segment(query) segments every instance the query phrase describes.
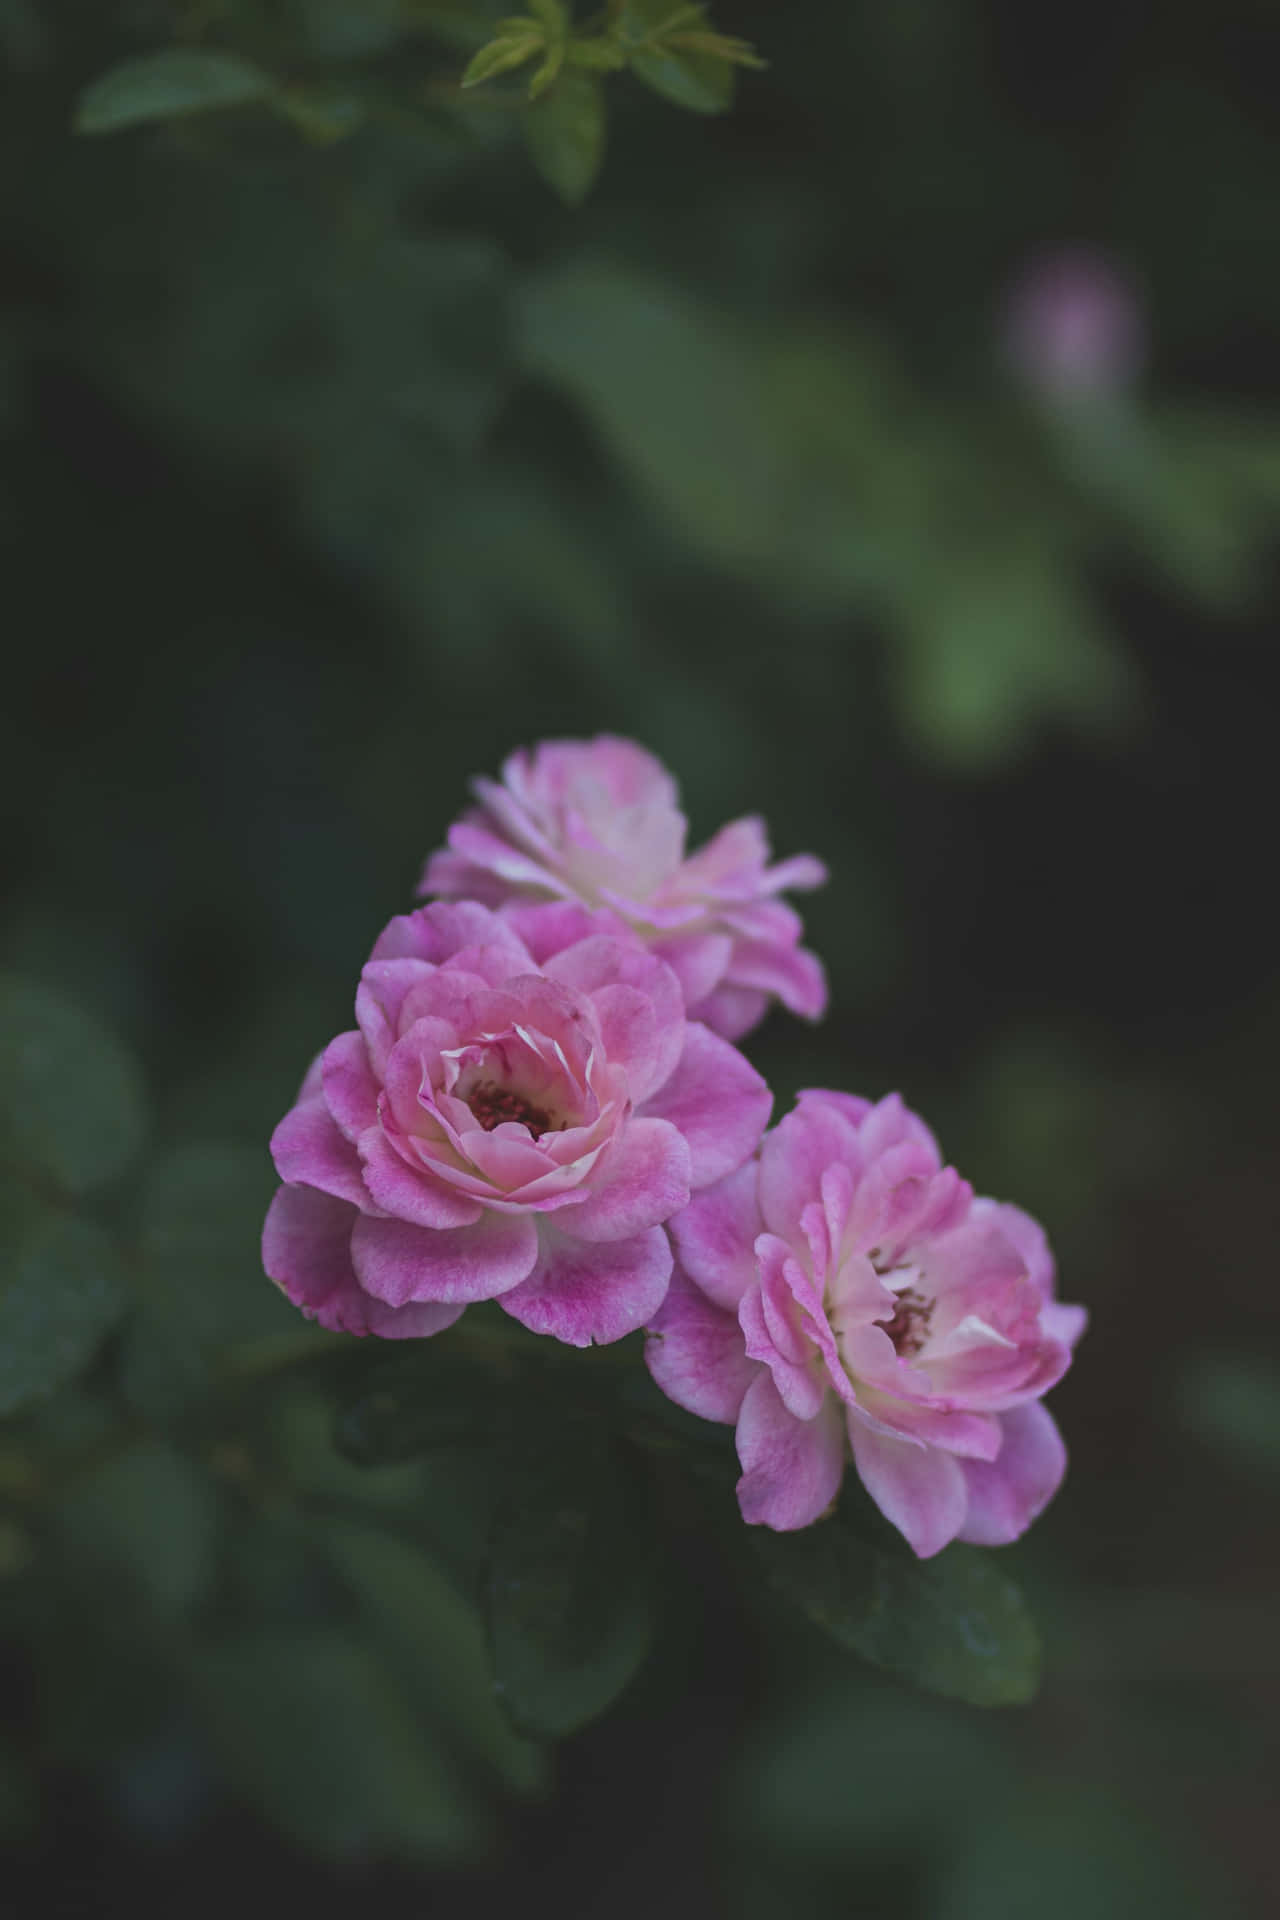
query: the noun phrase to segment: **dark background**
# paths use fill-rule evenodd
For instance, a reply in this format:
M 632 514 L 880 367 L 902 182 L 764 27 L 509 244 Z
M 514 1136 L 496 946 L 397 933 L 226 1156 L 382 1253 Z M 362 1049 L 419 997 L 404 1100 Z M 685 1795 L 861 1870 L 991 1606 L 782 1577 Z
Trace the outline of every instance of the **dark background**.
M 764 812 L 778 853 L 814 850 L 832 869 L 805 920 L 831 971 L 832 1012 L 812 1031 L 775 1014 L 750 1049 L 785 1106 L 801 1084 L 905 1093 L 967 1176 L 1042 1216 L 1092 1328 L 1053 1404 L 1073 1454 L 1064 1492 L 1006 1560 L 1031 1592 L 1046 1640 L 1045 1686 L 1032 1709 L 988 1715 L 914 1698 L 804 1644 L 769 1659 L 733 1603 L 703 1604 L 691 1540 L 656 1654 L 613 1715 L 564 1746 L 544 1802 L 507 1809 L 475 1865 L 312 1864 L 216 1783 L 195 1747 L 122 1748 L 91 1765 L 27 1743 L 31 1675 L 12 1672 L 15 1735 L 13 1835 L 5 1910 L 37 1917 L 305 1902 L 319 1916 L 374 1902 L 396 1918 L 545 1904 L 575 1915 L 859 1913 L 949 1920 L 1274 1911 L 1274 1513 L 1280 1446 L 1274 1269 L 1280 997 L 1272 932 L 1275 707 L 1270 694 L 1280 493 L 1272 9 L 1083 4 L 1058 12 L 956 0 L 877 6 L 719 0 L 714 18 L 767 54 L 723 119 L 681 114 L 624 75 L 610 83 L 610 153 L 586 207 L 567 211 L 531 173 L 511 114 L 438 112 L 320 148 L 251 112 L 89 141 L 68 131 L 76 91 L 109 61 L 168 38 L 179 8 L 8 5 L 0 7 L 0 547 L 7 643 L 1 731 L 5 965 L 69 989 L 134 1043 L 158 1092 L 160 1137 L 263 1144 L 317 1043 L 345 1024 L 355 969 L 461 803 L 466 779 L 538 736 L 614 730 L 641 738 L 677 771 L 698 841 L 738 812 Z M 1009 369 L 1001 320 L 1017 277 L 1066 249 L 1124 277 L 1143 313 L 1144 367 L 1065 394 Z M 388 27 L 367 71 L 457 75 L 458 54 Z M 317 4 L 287 23 L 318 70 L 344 9 Z

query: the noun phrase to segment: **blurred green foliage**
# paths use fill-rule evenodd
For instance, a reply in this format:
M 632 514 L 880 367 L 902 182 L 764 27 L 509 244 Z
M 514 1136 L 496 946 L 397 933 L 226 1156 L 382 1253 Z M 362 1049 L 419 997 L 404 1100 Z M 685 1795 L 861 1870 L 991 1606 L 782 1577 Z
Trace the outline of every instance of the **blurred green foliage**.
M 1280 1018 L 1264 868 L 1275 711 L 1267 699 L 1280 487 L 1268 10 L 1085 5 L 1060 18 L 983 0 L 870 4 L 533 6 L 517 17 L 477 0 L 0 0 L 0 546 L 12 647 L 0 724 L 6 904 L 0 1001 L 0 1623 L 5 1649 L 0 1831 L 15 1856 L 14 1911 L 44 1916 L 88 1835 L 133 1912 L 157 1845 L 174 1848 L 185 1907 L 245 1882 L 328 1913 L 358 1894 L 399 1912 L 498 1907 L 550 1895 L 562 1911 L 921 1915 L 1270 1911 L 1267 1523 L 1277 1444 L 1272 1224 Z M 602 1446 L 573 1502 L 552 1503 L 562 1387 L 485 1330 L 393 1354 L 306 1328 L 260 1276 L 256 1236 L 273 1180 L 263 1145 L 319 1043 L 348 1022 L 354 971 L 478 773 L 538 734 L 610 728 L 641 736 L 679 773 L 698 835 L 759 808 L 783 854 L 812 845 L 835 876 L 806 917 L 832 972 L 832 1016 L 813 1033 L 772 1021 L 753 1050 L 785 1107 L 797 1085 L 903 1086 L 965 1173 L 1040 1212 L 1095 1326 L 1060 1400 L 1073 1474 L 1026 1547 L 978 1559 L 986 1604 L 1023 1582 L 1045 1646 L 1045 1689 L 1027 1711 L 979 1717 L 963 1700 L 1026 1695 L 1029 1632 L 1019 1611 L 986 1694 L 961 1555 L 923 1578 L 852 1511 L 849 1537 L 754 1543 L 735 1520 L 727 1436 L 694 1437 L 625 1362 L 581 1389 Z M 1074 390 L 1011 365 L 1005 317 L 1025 272 L 1070 247 L 1125 270 L 1144 304 L 1145 367 Z M 931 1656 L 955 1702 L 890 1688 L 785 1606 L 788 1582 L 803 1611 L 897 1672 Z M 613 1713 L 548 1755 L 538 1736 L 588 1718 L 631 1679 Z M 512 1605 L 510 1554 L 538 1576 Z M 495 1652 L 521 1732 L 491 1689 Z

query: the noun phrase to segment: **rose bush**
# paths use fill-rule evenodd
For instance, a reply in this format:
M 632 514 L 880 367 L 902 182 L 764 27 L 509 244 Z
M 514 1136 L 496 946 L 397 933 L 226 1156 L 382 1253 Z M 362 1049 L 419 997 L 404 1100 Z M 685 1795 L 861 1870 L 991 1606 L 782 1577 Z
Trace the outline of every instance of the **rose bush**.
M 645 1324 L 660 1307 L 673 1264 L 665 1223 L 700 1189 L 733 1171 L 751 1154 L 767 1121 L 771 1097 L 760 1076 L 728 1042 L 686 1017 L 679 982 L 663 960 L 634 942 L 591 931 L 538 966 L 513 925 L 480 904 L 434 904 L 389 922 L 363 971 L 356 999 L 357 1029 L 339 1035 L 316 1062 L 270 1144 L 282 1185 L 270 1207 L 262 1239 L 265 1271 L 306 1314 L 332 1329 L 401 1339 L 434 1333 L 457 1319 L 468 1303 L 493 1298 L 529 1328 L 575 1345 L 612 1341 Z
M 702 1418 L 737 1424 L 742 1517 L 782 1531 L 806 1527 L 835 1499 L 849 1454 L 871 1497 L 921 1557 L 933 1555 L 954 1538 L 991 1546 L 1016 1538 L 1051 1498 L 1066 1468 L 1063 1443 L 1040 1398 L 1064 1373 L 1085 1320 L 1083 1309 L 1055 1302 L 1053 1262 L 1040 1227 L 1018 1208 L 979 1198 L 942 1159 L 929 1129 L 893 1095 L 877 1104 L 848 1095 L 814 1090 L 763 1141 L 759 1155 L 695 1198 L 673 1223 L 678 1266 L 646 1347 L 650 1371 L 667 1396 Z
M 778 897 L 784 890 L 819 886 L 827 878 L 823 865 L 809 855 L 772 865 L 763 821 L 749 816 L 728 824 L 700 851 L 685 857 L 687 826 L 673 778 L 651 754 L 626 739 L 603 735 L 589 741 L 553 740 L 514 754 L 505 762 L 501 784 L 482 778 L 473 783 L 479 804 L 450 828 L 447 849 L 434 853 L 425 865 L 422 894 L 473 899 L 495 907 L 559 900 L 611 913 L 619 934 L 627 928 L 676 970 L 690 1014 L 731 1040 L 757 1025 L 773 997 L 797 1014 L 814 1020 L 826 1009 L 826 985 L 820 961 L 799 944 L 803 927 L 797 914 Z

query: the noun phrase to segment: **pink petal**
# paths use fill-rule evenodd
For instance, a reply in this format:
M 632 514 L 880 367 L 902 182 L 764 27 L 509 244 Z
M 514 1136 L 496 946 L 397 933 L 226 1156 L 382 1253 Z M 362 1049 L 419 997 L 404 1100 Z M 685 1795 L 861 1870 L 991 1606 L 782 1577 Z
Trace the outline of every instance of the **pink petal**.
M 728 935 L 721 933 L 699 933 L 674 937 L 655 944 L 652 951 L 670 965 L 678 980 L 687 1010 L 706 999 L 723 980 L 732 952 L 732 941 Z
M 845 1454 L 844 1428 L 837 1401 L 829 1397 L 813 1420 L 797 1420 L 785 1408 L 770 1373 L 761 1372 L 745 1394 L 737 1428 L 737 1452 L 744 1471 L 737 1488 L 742 1517 L 749 1524 L 763 1524 L 781 1532 L 803 1528 L 819 1518 L 835 1498 L 842 1479 Z
M 1067 1463 L 1065 1447 L 1052 1417 L 1038 1401 L 1002 1415 L 1003 1443 L 994 1462 L 968 1461 L 963 1465 L 969 1500 L 960 1538 L 977 1546 L 1003 1545 L 1019 1537 L 1046 1506 L 1061 1483 Z
M 666 1293 L 672 1269 L 672 1255 L 668 1237 L 661 1228 L 653 1228 L 628 1239 L 594 1244 L 566 1239 L 544 1222 L 538 1261 L 531 1276 L 500 1298 L 503 1309 L 532 1331 L 577 1347 L 614 1342 L 652 1321 Z
M 476 1225 L 445 1230 L 418 1227 L 401 1220 L 361 1216 L 352 1235 L 352 1262 L 362 1289 L 395 1308 L 421 1301 L 462 1303 L 495 1297 L 513 1288 L 531 1272 L 539 1254 L 536 1223 L 530 1215 L 486 1212 Z
M 462 820 L 451 826 L 447 841 L 452 851 L 466 861 L 492 874 L 512 888 L 520 887 L 569 898 L 573 891 L 542 862 L 522 853 L 490 830 L 469 820 Z
M 401 1010 L 409 993 L 433 977 L 437 969 L 419 958 L 376 959 L 365 964 L 357 990 L 355 1005 L 357 1023 L 366 1043 L 368 1061 L 375 1074 L 380 1075 L 385 1071 L 387 1058 L 399 1035 Z
M 388 1139 L 380 1125 L 373 1126 L 360 1138 L 359 1155 L 364 1171 L 364 1184 L 377 1205 L 390 1215 L 415 1226 L 434 1229 L 448 1229 L 472 1225 L 483 1216 L 480 1202 L 440 1183 L 422 1168 L 411 1167 Z
M 746 1354 L 751 1360 L 762 1363 L 768 1368 L 780 1398 L 788 1413 L 801 1421 L 811 1421 L 819 1411 L 826 1397 L 827 1382 L 824 1376 L 780 1350 L 766 1319 L 760 1288 L 752 1288 L 743 1296 L 738 1317 Z
M 798 855 L 778 863 L 767 870 L 762 877 L 762 885 L 772 892 L 788 890 L 810 890 L 826 884 L 829 876 L 825 864 L 813 855 Z
M 354 1143 L 376 1119 L 379 1087 L 369 1063 L 365 1041 L 358 1031 L 350 1031 L 337 1036 L 324 1051 L 322 1073 L 326 1104 L 345 1136 Z
M 758 1166 L 750 1159 L 741 1168 L 693 1196 L 688 1205 L 669 1223 L 679 1257 L 690 1278 L 713 1303 L 735 1315 L 745 1291 L 756 1283 L 758 1269 L 753 1245 L 762 1225 L 756 1194 Z
M 736 1170 L 754 1152 L 768 1120 L 773 1097 L 764 1080 L 735 1048 L 697 1022 L 688 1025 L 684 1048 L 673 1074 L 645 1105 L 645 1115 L 669 1120 L 685 1136 L 691 1151 L 691 1184 L 696 1191 Z
M 315 1098 L 290 1110 L 276 1127 L 269 1145 L 278 1174 L 286 1184 L 307 1186 L 341 1199 L 362 1210 L 370 1211 L 373 1203 L 362 1179 L 358 1154 L 337 1126 L 322 1098 Z
M 678 980 L 666 964 L 643 946 L 596 934 L 554 955 L 546 964 L 546 976 L 591 997 L 606 1010 L 612 1004 L 607 996 L 601 1001 L 602 990 L 618 987 L 634 988 L 652 1004 L 654 1041 L 661 1049 L 660 1059 L 647 1065 L 635 1062 L 636 1074 L 646 1073 L 643 1092 L 633 1092 L 638 1101 L 665 1080 L 679 1058 L 679 1042 L 685 1025 L 684 1003 Z
M 684 1015 L 659 1021 L 651 998 L 637 987 L 615 984 L 599 988 L 590 996 L 599 1021 L 603 1047 L 611 1066 L 618 1065 L 626 1074 L 630 1097 L 637 1106 L 669 1079 L 679 1059 L 685 1039 Z
M 589 908 L 579 901 L 547 901 L 529 902 L 516 900 L 502 907 L 502 917 L 509 922 L 527 948 L 535 964 L 540 967 L 556 954 L 592 936 L 602 934 L 626 941 L 635 939 L 623 921 L 607 911 Z
M 396 1312 L 364 1294 L 357 1283 L 350 1256 L 351 1231 L 357 1215 L 353 1207 L 311 1188 L 284 1186 L 276 1192 L 265 1222 L 262 1247 L 264 1269 L 304 1314 L 329 1330 L 361 1335 L 369 1333 L 388 1338 L 426 1337 L 452 1324 L 464 1309 L 437 1304 L 411 1305 Z
M 688 1018 L 700 1022 L 726 1040 L 736 1041 L 754 1029 L 764 1017 L 769 1005 L 768 994 L 755 990 L 722 984 L 704 999 L 688 1007 Z
M 854 1127 L 835 1107 L 823 1101 L 804 1099 L 765 1139 L 761 1148 L 759 1190 L 761 1210 L 767 1227 L 791 1244 L 803 1244 L 803 1216 L 806 1206 L 821 1197 L 821 1177 L 826 1168 L 836 1163 L 859 1169 L 862 1160 Z
M 953 1454 L 926 1445 L 891 1437 L 866 1425 L 852 1409 L 847 1422 L 856 1468 L 873 1500 L 888 1520 L 899 1529 L 919 1558 L 931 1557 L 957 1536 L 964 1521 L 967 1507 L 966 1468 Z
M 826 1009 L 828 996 L 825 970 L 816 956 L 806 948 L 773 946 L 763 943 L 738 942 L 735 946 L 726 975 L 726 984 L 761 991 L 777 997 L 788 1010 L 810 1020 L 820 1019 Z
M 665 1300 L 650 1323 L 644 1358 L 651 1376 L 668 1398 L 701 1418 L 731 1424 L 737 1420 L 744 1396 L 759 1368 L 747 1357 L 738 1320 L 714 1305 L 682 1272 L 677 1262 Z
M 593 1242 L 622 1240 L 664 1223 L 689 1202 L 690 1154 L 682 1134 L 665 1120 L 639 1118 L 626 1123 L 589 1178 L 585 1200 L 565 1213 L 564 1229 L 575 1238 Z

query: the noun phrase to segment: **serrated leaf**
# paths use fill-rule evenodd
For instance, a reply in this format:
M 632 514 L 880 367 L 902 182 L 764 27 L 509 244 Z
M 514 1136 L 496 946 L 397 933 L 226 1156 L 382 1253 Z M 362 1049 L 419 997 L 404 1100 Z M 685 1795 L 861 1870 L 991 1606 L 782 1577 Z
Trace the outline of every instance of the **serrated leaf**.
M 527 31 L 505 35 L 492 41 L 475 54 L 464 71 L 460 83 L 463 88 L 470 88 L 502 73 L 516 69 L 538 53 L 546 42 L 540 26 L 533 22 L 527 22 Z
M 336 1569 L 358 1599 L 367 1624 L 394 1672 L 400 1675 L 410 1696 L 447 1725 L 462 1746 L 512 1788 L 527 1792 L 541 1784 L 545 1773 L 541 1751 L 512 1732 L 496 1701 L 483 1627 L 478 1615 L 423 1551 L 376 1528 L 331 1520 L 322 1527 L 321 1542 Z
M 171 48 L 121 62 L 94 80 L 80 95 L 73 126 L 78 134 L 104 134 L 135 125 L 212 110 L 230 108 L 267 97 L 273 90 L 273 81 L 263 70 L 237 55 L 214 50 Z
M 796 1533 L 774 1533 L 763 1527 L 750 1529 L 750 1542 L 775 1588 L 841 1644 L 878 1666 L 924 1689 L 984 1706 L 1022 1705 L 1035 1695 L 1039 1666 L 1039 1640 L 1018 1588 L 997 1568 L 988 1552 L 957 1545 L 924 1562 L 863 1532 L 849 1514 L 853 1501 L 847 1496 L 833 1517 Z
M 0 1414 L 7 1414 L 63 1385 L 84 1367 L 125 1306 L 125 1288 L 120 1259 L 112 1239 L 101 1226 L 43 1204 L 14 1179 L 0 1182 Z
M 606 122 L 602 87 L 593 74 L 576 68 L 563 71 L 554 87 L 528 109 L 524 119 L 526 141 L 537 171 L 570 206 L 582 202 L 597 176 L 603 160 Z
M 536 1736 L 560 1738 L 604 1712 L 631 1680 L 647 1653 L 651 1631 L 648 1554 L 630 1487 L 594 1440 L 584 1440 L 577 1448 L 554 1449 L 544 1461 L 517 1474 L 495 1532 L 486 1596 L 495 1685 L 504 1709 L 517 1729 Z
M 30 980 L 0 975 L 0 1162 L 46 1176 L 67 1193 L 81 1195 L 122 1175 L 140 1150 L 146 1130 L 146 1096 L 138 1063 L 113 1034 L 78 1004 Z
M 195 1654 L 190 1667 L 194 1701 L 232 1784 L 301 1846 L 327 1859 L 343 1861 L 385 1857 L 432 1863 L 471 1856 L 488 1836 L 480 1816 L 462 1794 L 450 1761 L 407 1706 L 391 1676 L 370 1649 L 335 1631 L 305 1630 L 237 1637 Z

